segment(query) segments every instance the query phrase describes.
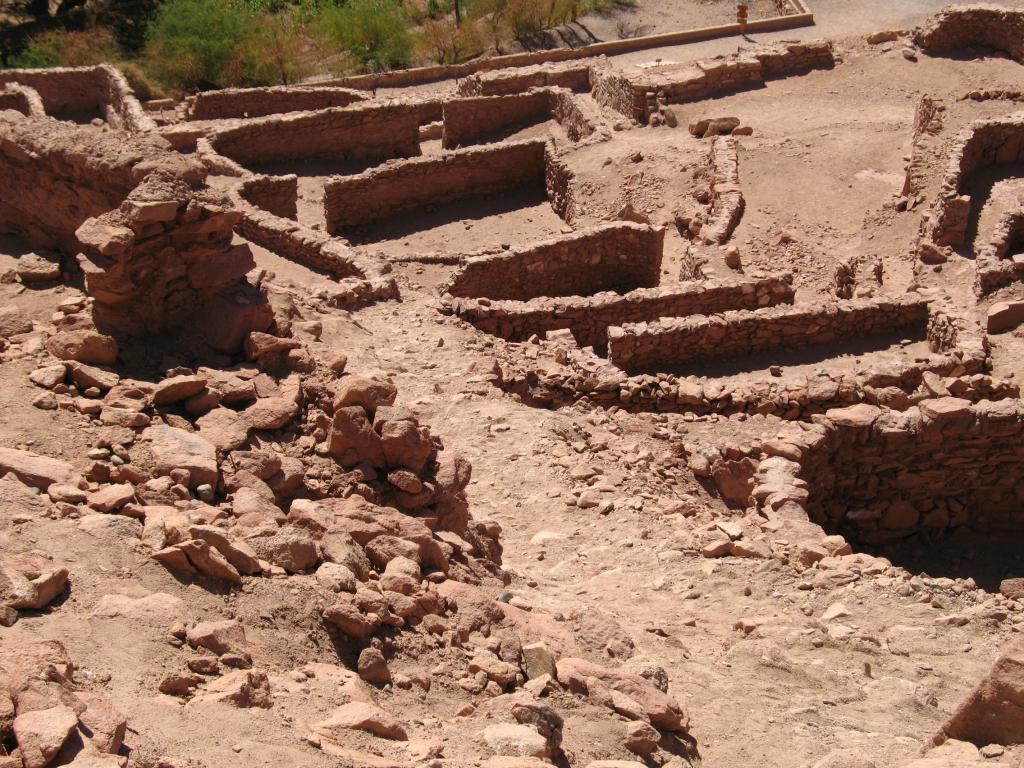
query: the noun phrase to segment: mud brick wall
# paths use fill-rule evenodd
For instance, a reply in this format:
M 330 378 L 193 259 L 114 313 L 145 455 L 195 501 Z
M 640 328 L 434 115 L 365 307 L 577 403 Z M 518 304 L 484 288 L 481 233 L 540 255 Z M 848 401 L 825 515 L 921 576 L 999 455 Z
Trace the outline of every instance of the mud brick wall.
M 792 302 L 794 294 L 789 274 L 750 280 L 728 279 L 635 290 L 625 294 L 604 293 L 589 297 L 541 298 L 528 301 L 480 301 L 473 299 L 457 299 L 451 303 L 454 313 L 481 330 L 512 341 L 524 341 L 534 334 L 543 337 L 547 331 L 569 329 L 579 345 L 601 347 L 607 343 L 609 326 L 650 321 L 666 316 L 680 316 L 720 312 L 732 309 L 750 309 Z
M 541 296 L 586 296 L 602 291 L 626 292 L 635 288 L 653 287 L 659 284 L 663 250 L 664 230 L 628 222 L 618 222 L 596 226 L 579 232 L 503 252 L 470 257 L 441 290 L 454 296 L 469 297 L 484 297 L 495 300 L 527 300 Z
M 443 104 L 443 118 L 444 124 L 442 145 L 447 148 L 475 143 L 510 128 L 544 121 L 551 118 L 549 91 L 545 89 L 532 89 L 526 92 L 509 95 L 475 97 L 451 100 Z
M 457 87 L 459 94 L 463 96 L 493 96 L 520 93 L 536 87 L 553 86 L 563 87 L 576 92 L 585 92 L 591 89 L 590 65 L 577 63 L 567 64 L 553 64 L 548 63 L 473 74 L 460 80 Z
M 355 176 L 341 177 L 328 181 L 324 189 L 325 212 L 328 230 L 333 233 L 344 227 L 362 224 L 426 206 L 443 204 L 543 183 L 545 171 L 545 142 L 526 141 L 452 151 L 437 157 L 426 157 L 388 163 Z
M 853 541 L 871 544 L 901 539 L 919 531 L 966 527 L 983 530 L 1020 530 L 1024 525 L 1024 405 L 1018 400 L 981 401 L 976 404 L 957 398 L 948 397 L 925 401 L 901 414 L 864 405 L 826 413 L 826 436 L 808 450 L 800 465 L 800 477 L 806 481 L 809 494 L 806 506 L 810 519 L 831 532 L 840 532 Z
M 344 107 L 291 115 L 263 117 L 217 132 L 209 141 L 216 152 L 242 164 L 313 158 L 336 159 L 346 158 L 381 159 L 419 155 L 419 115 L 416 109 L 403 104 Z
M 630 324 L 609 329 L 609 361 L 625 370 L 670 367 L 694 361 L 720 359 L 778 349 L 801 349 L 814 345 L 877 334 L 914 326 L 924 329 L 928 320 L 928 301 L 917 296 L 897 299 L 873 301 L 861 300 L 842 301 L 828 306 L 810 306 L 776 307 L 759 310 L 728 311 L 720 315 L 660 319 L 651 323 Z
M 16 234 L 34 246 L 59 248 L 74 254 L 79 246 L 74 232 L 88 218 L 100 215 L 118 206 L 149 172 L 165 169 L 195 183 L 205 178 L 205 171 L 198 161 L 172 152 L 168 144 L 158 137 L 107 131 L 64 123 L 47 116 L 3 123 L 0 129 L 0 231 Z
M 946 8 L 913 33 L 913 41 L 922 50 L 929 54 L 945 54 L 972 47 L 983 47 L 1003 51 L 1019 62 L 1024 62 L 1024 11 L 983 5 L 965 5 Z
M 700 61 L 688 66 L 671 65 L 624 77 L 596 69 L 593 95 L 598 102 L 642 122 L 657 109 L 659 98 L 668 103 L 685 103 L 762 85 L 766 80 L 834 66 L 834 58 L 831 43 L 827 41 L 813 41 L 805 43 L 784 43 L 762 46 L 736 54 Z
M 252 176 L 245 178 L 240 186 L 240 195 L 248 202 L 255 206 L 282 218 L 295 220 L 297 216 L 298 177 L 292 174 L 285 176 Z
M 255 264 L 248 244 L 233 245 L 233 229 L 241 214 L 230 207 L 229 201 L 205 188 L 194 188 L 181 178 L 159 172 L 149 174 L 117 209 L 85 221 L 75 232 L 83 248 L 77 259 L 85 275 L 86 292 L 94 299 L 93 315 L 98 327 L 109 333 L 136 336 L 159 332 L 194 320 L 196 312 L 209 305 L 216 295 L 229 305 L 244 297 L 261 316 L 262 331 L 272 322 L 273 315 L 260 295 L 243 280 Z
M 344 107 L 354 103 L 366 101 L 369 97 L 365 92 L 337 87 L 309 87 L 278 86 L 272 87 L 226 89 L 201 93 L 189 97 L 186 102 L 186 115 L 189 120 L 203 120 L 237 118 L 253 118 L 282 113 L 319 110 L 336 107 Z

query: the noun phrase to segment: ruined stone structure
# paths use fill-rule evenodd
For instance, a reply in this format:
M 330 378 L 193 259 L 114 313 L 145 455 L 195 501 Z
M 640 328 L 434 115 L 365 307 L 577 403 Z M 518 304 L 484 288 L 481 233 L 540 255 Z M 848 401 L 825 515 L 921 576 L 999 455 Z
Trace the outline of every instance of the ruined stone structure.
M 913 41 L 922 50 L 931 55 L 943 55 L 974 47 L 990 48 L 1005 52 L 1018 62 L 1024 62 L 1024 11 L 995 6 L 974 5 L 954 6 L 947 8 L 922 27 L 914 31 Z
M 299 88 L 279 86 L 260 88 L 236 88 L 203 92 L 189 97 L 185 103 L 185 115 L 190 120 L 214 120 L 234 118 L 254 118 L 281 113 L 313 111 L 346 106 L 367 100 L 367 95 L 357 90 L 333 87 L 317 87 Z
M 451 100 L 443 103 L 443 125 L 442 146 L 450 148 L 482 142 L 507 130 L 553 119 L 559 123 L 571 141 L 578 141 L 594 133 L 600 118 L 587 110 L 566 88 L 544 87 L 507 95 L 471 97 Z

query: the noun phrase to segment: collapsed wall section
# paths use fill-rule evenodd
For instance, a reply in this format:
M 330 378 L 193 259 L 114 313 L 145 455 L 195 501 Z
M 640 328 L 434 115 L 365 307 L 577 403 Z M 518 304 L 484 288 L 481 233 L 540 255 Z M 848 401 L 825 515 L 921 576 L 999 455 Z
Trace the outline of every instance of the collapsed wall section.
M 370 97 L 364 92 L 352 89 L 333 87 L 311 87 L 275 86 L 252 88 L 236 88 L 202 92 L 189 97 L 185 103 L 186 118 L 190 120 L 205 120 L 239 118 L 254 118 L 283 113 L 320 110 L 337 107 L 345 107 L 357 102 L 367 101 Z
M 748 280 L 732 279 L 705 281 L 653 288 L 639 289 L 624 294 L 604 293 L 589 297 L 541 298 L 525 301 L 481 301 L 474 299 L 456 299 L 449 304 L 457 316 L 481 330 L 511 341 L 524 341 L 534 334 L 542 337 L 549 331 L 568 329 L 580 346 L 604 347 L 608 340 L 608 327 L 650 321 L 663 317 L 713 313 L 734 309 L 750 309 L 792 302 L 794 294 L 789 274 Z
M 969 48 L 980 47 L 1003 51 L 1016 61 L 1024 63 L 1024 11 L 989 5 L 949 6 L 914 32 L 913 41 L 922 51 L 934 55 L 947 54 Z
M 542 296 L 586 296 L 602 291 L 621 292 L 658 285 L 663 252 L 664 230 L 629 222 L 613 222 L 508 251 L 470 257 L 440 290 L 453 296 L 484 297 L 495 300 L 527 300 Z
M 924 330 L 928 320 L 928 299 L 912 296 L 889 300 L 850 300 L 824 306 L 775 307 L 757 310 L 727 311 L 720 315 L 666 318 L 647 323 L 629 324 L 609 329 L 608 359 L 622 370 L 638 370 L 673 367 L 701 360 L 713 360 L 777 350 L 793 350 L 917 326 Z
M 214 151 L 238 163 L 245 165 L 291 160 L 318 159 L 334 160 L 347 159 L 384 159 L 419 155 L 419 110 L 408 105 L 390 104 L 325 109 L 321 111 L 259 118 L 217 132 L 209 140 Z
M 452 151 L 436 157 L 425 157 L 387 163 L 358 175 L 332 178 L 324 186 L 324 206 L 328 231 L 334 233 L 345 227 L 364 224 L 403 212 L 516 189 L 532 185 L 542 186 L 545 176 L 545 143 L 540 141 L 525 141 Z

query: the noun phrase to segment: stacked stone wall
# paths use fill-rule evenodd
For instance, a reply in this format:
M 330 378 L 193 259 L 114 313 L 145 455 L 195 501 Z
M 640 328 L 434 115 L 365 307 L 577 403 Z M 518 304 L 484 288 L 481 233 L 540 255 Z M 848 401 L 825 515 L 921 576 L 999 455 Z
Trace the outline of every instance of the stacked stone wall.
M 0 110 L 13 110 L 18 111 L 27 116 L 38 117 L 45 116 L 45 109 L 41 99 L 36 91 L 30 87 L 14 83 L 10 83 L 0 89 Z
M 482 297 L 494 300 L 527 300 L 544 296 L 586 296 L 603 291 L 625 292 L 633 289 L 654 287 L 659 283 L 663 250 L 664 230 L 628 222 L 615 222 L 594 227 L 569 235 L 502 252 L 470 257 L 441 290 L 457 297 Z
M 443 111 L 444 127 L 441 145 L 448 148 L 475 143 L 510 128 L 544 121 L 551 118 L 547 89 L 533 89 L 527 92 L 509 95 L 474 97 L 452 100 L 444 104 Z
M 991 243 L 986 247 L 977 253 L 975 262 L 976 276 L 975 291 L 978 296 L 984 296 L 1015 282 L 1024 281 L 1024 259 L 1015 256 L 1011 258 L 1009 252 L 1024 243 L 1024 209 L 1006 212 L 996 224 Z
M 577 203 L 574 180 L 575 174 L 564 159 L 554 148 L 549 146 L 545 151 L 544 181 L 548 199 L 554 211 L 567 223 L 572 224 L 582 213 L 581 206 Z
M 402 104 L 343 107 L 284 116 L 273 116 L 254 119 L 218 132 L 210 138 L 210 145 L 218 153 L 242 165 L 298 159 L 382 159 L 419 156 L 419 113 L 416 108 Z
M 272 87 L 216 90 L 197 94 L 188 98 L 185 107 L 186 117 L 190 120 L 206 120 L 236 118 L 254 118 L 283 113 L 311 111 L 348 106 L 354 103 L 366 101 L 369 97 L 366 93 L 358 90 L 334 87 L 311 87 L 278 86 Z
M 345 227 L 359 225 L 407 211 L 513 190 L 532 185 L 541 186 L 545 177 L 545 142 L 525 141 L 452 151 L 439 156 L 392 162 L 357 175 L 332 179 L 324 185 L 324 206 L 328 230 L 333 233 Z
M 605 347 L 610 326 L 649 321 L 662 317 L 712 313 L 735 309 L 750 309 L 792 302 L 794 294 L 789 274 L 750 280 L 731 279 L 640 289 L 623 294 L 603 293 L 588 297 L 540 298 L 527 301 L 482 301 L 474 299 L 456 299 L 449 304 L 456 315 L 481 330 L 512 341 L 524 341 L 534 334 L 542 337 L 549 331 L 568 329 L 580 346 Z
M 710 153 L 710 180 L 711 202 L 709 219 L 702 227 L 700 233 L 701 239 L 707 244 L 723 244 L 728 241 L 739 222 L 744 210 L 745 203 L 739 180 L 737 146 L 736 138 L 728 137 L 714 137 Z
M 924 330 L 928 320 L 928 300 L 910 296 L 891 300 L 849 300 L 825 306 L 774 307 L 758 310 L 727 311 L 721 315 L 665 318 L 656 321 L 609 328 L 609 361 L 624 370 L 638 370 L 661 367 L 672 367 L 697 361 L 722 359 L 768 351 L 799 349 L 917 326 Z
M 1019 62 L 1024 63 L 1024 11 L 989 5 L 949 6 L 914 32 L 913 41 L 924 52 L 934 55 L 949 54 L 969 48 L 980 47 L 1003 51 Z
M 459 81 L 457 88 L 461 96 L 490 96 L 507 95 L 525 92 L 533 88 L 555 86 L 578 92 L 585 92 L 591 89 L 590 65 L 581 63 L 563 64 L 545 63 L 473 74 Z
M 145 112 L 123 74 L 113 66 L 103 64 L 96 67 L 99 77 L 105 84 L 104 102 L 102 108 L 105 120 L 113 127 L 135 133 L 154 131 L 157 126 L 152 117 Z
M 297 216 L 298 178 L 292 174 L 285 176 L 251 176 L 244 179 L 240 185 L 239 194 L 248 202 L 279 217 L 295 220 Z

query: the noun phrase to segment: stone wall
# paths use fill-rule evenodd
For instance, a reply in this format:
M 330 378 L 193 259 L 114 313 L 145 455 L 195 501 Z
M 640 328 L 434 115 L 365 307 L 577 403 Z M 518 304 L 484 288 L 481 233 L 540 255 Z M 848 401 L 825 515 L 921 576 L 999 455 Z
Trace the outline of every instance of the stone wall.
M 715 137 L 712 141 L 709 161 L 711 202 L 708 221 L 701 227 L 700 234 L 701 240 L 706 244 L 723 244 L 728 241 L 739 222 L 745 207 L 745 203 L 739 180 L 737 148 L 736 139 L 731 137 Z
M 929 165 L 923 157 L 924 146 L 928 137 L 940 133 L 944 124 L 943 113 L 946 108 L 943 102 L 926 95 L 921 98 L 916 109 L 913 125 L 911 159 L 907 166 L 904 184 L 901 194 L 905 196 L 915 195 L 925 187 Z
M 494 300 L 526 300 L 543 296 L 587 296 L 602 291 L 626 292 L 635 288 L 655 287 L 659 283 L 665 230 L 627 222 L 616 222 L 600 225 L 578 232 L 506 251 L 471 256 L 440 290 L 458 297 L 483 297 Z
M 14 83 L 9 83 L 0 90 L 0 110 L 13 110 L 18 111 L 27 116 L 38 117 L 45 116 L 45 109 L 41 99 L 36 91 L 30 87 Z
M 332 179 L 325 184 L 324 193 L 325 213 L 328 230 L 333 233 L 344 227 L 358 225 L 429 205 L 438 205 L 543 183 L 545 175 L 545 143 L 540 141 L 525 141 L 452 151 L 439 156 L 387 163 L 358 175 Z
M 1014 210 L 1004 214 L 996 224 L 990 244 L 976 254 L 975 267 L 976 272 L 975 293 L 981 297 L 1015 282 L 1024 281 L 1024 258 L 1019 255 L 1010 256 L 1011 250 L 1019 250 L 1024 243 L 1024 210 Z
M 570 225 L 582 214 L 582 210 L 576 200 L 574 180 L 575 174 L 563 158 L 563 154 L 549 145 L 545 150 L 545 157 L 544 180 L 548 198 L 553 210 Z
M 205 177 L 205 171 L 197 161 L 177 154 L 160 138 L 73 125 L 45 117 L 0 124 L 0 177 L 0 231 L 16 234 L 34 246 L 59 248 L 73 254 L 79 245 L 74 232 L 85 220 L 116 208 L 149 173 L 163 169 L 196 184 Z
M 98 328 L 110 334 L 137 336 L 160 332 L 195 320 L 197 312 L 209 308 L 214 316 L 224 314 L 224 308 L 242 299 L 250 303 L 256 323 L 247 330 L 266 330 L 274 318 L 264 298 L 243 279 L 256 266 L 248 245 L 233 245 L 233 227 L 241 215 L 232 209 L 226 199 L 203 187 L 195 188 L 183 179 L 156 171 L 148 175 L 117 209 L 85 221 L 75 232 L 82 248 L 77 260 L 85 275 L 85 291 L 94 299 L 93 318 Z M 232 323 L 224 322 L 223 327 L 214 329 L 211 339 L 218 349 L 239 349 L 243 334 L 221 336 L 221 330 L 228 330 Z
M 949 6 L 914 32 L 913 41 L 924 52 L 934 55 L 947 54 L 974 47 L 981 47 L 1003 51 L 1019 62 L 1024 63 L 1024 11 L 989 5 Z
M 568 329 L 579 345 L 603 348 L 608 342 L 608 327 L 654 320 L 661 317 L 720 312 L 732 309 L 750 309 L 792 302 L 794 294 L 789 274 L 749 280 L 734 278 L 635 290 L 624 294 L 604 293 L 589 297 L 555 298 L 540 298 L 527 301 L 481 301 L 473 299 L 457 299 L 447 304 L 455 314 L 481 330 L 512 341 L 524 341 L 534 334 L 542 337 L 549 331 Z
M 113 127 L 135 133 L 154 131 L 157 126 L 153 118 L 145 112 L 123 74 L 113 66 L 102 64 L 96 67 L 102 80 L 105 84 L 105 99 L 102 106 L 104 119 Z
M 242 181 L 239 191 L 241 197 L 253 205 L 271 213 L 278 217 L 295 220 L 297 216 L 298 179 L 295 174 L 284 176 L 249 176 Z
M 205 120 L 235 118 L 253 118 L 276 114 L 304 111 L 313 111 L 336 107 L 344 107 L 357 102 L 366 101 L 369 97 L 364 91 L 335 87 L 312 87 L 276 86 L 256 88 L 236 88 L 204 92 L 189 97 L 185 103 L 185 115 L 188 120 Z
M 539 64 L 473 74 L 460 80 L 457 87 L 461 96 L 494 96 L 521 93 L 536 87 L 555 86 L 579 92 L 589 91 L 591 87 L 590 65 L 585 63 L 558 64 L 554 63 Z
M 696 361 L 720 359 L 774 350 L 802 349 L 813 345 L 830 343 L 917 326 L 924 330 L 928 319 L 928 301 L 915 295 L 888 300 L 850 300 L 824 306 L 773 307 L 759 310 L 726 311 L 720 315 L 666 318 L 651 322 L 609 328 L 608 360 L 625 371 L 676 366 Z
M 827 413 L 826 434 L 809 446 L 800 462 L 800 476 L 807 484 L 806 510 L 810 518 L 830 532 L 840 532 L 852 541 L 871 544 L 900 539 L 922 530 L 936 530 L 966 526 L 982 530 L 1018 530 L 1024 527 L 1024 475 L 1020 471 L 1024 457 L 1024 403 L 1018 400 L 984 401 L 974 404 L 962 399 L 948 397 L 925 401 L 901 414 L 865 405 Z
M 636 74 L 625 75 L 606 69 L 594 68 L 593 96 L 600 103 L 642 122 L 658 109 L 660 103 L 683 103 L 707 99 L 717 95 L 761 86 L 767 80 L 834 66 L 832 47 L 829 41 L 813 41 L 805 43 L 783 43 L 761 46 L 735 54 L 697 62 L 691 65 L 667 65 L 651 68 Z
M 274 161 L 319 158 L 336 160 L 344 158 L 379 159 L 419 156 L 419 110 L 403 104 L 344 107 L 290 115 L 259 118 L 219 131 L 210 138 L 210 144 L 216 152 L 244 165 Z

